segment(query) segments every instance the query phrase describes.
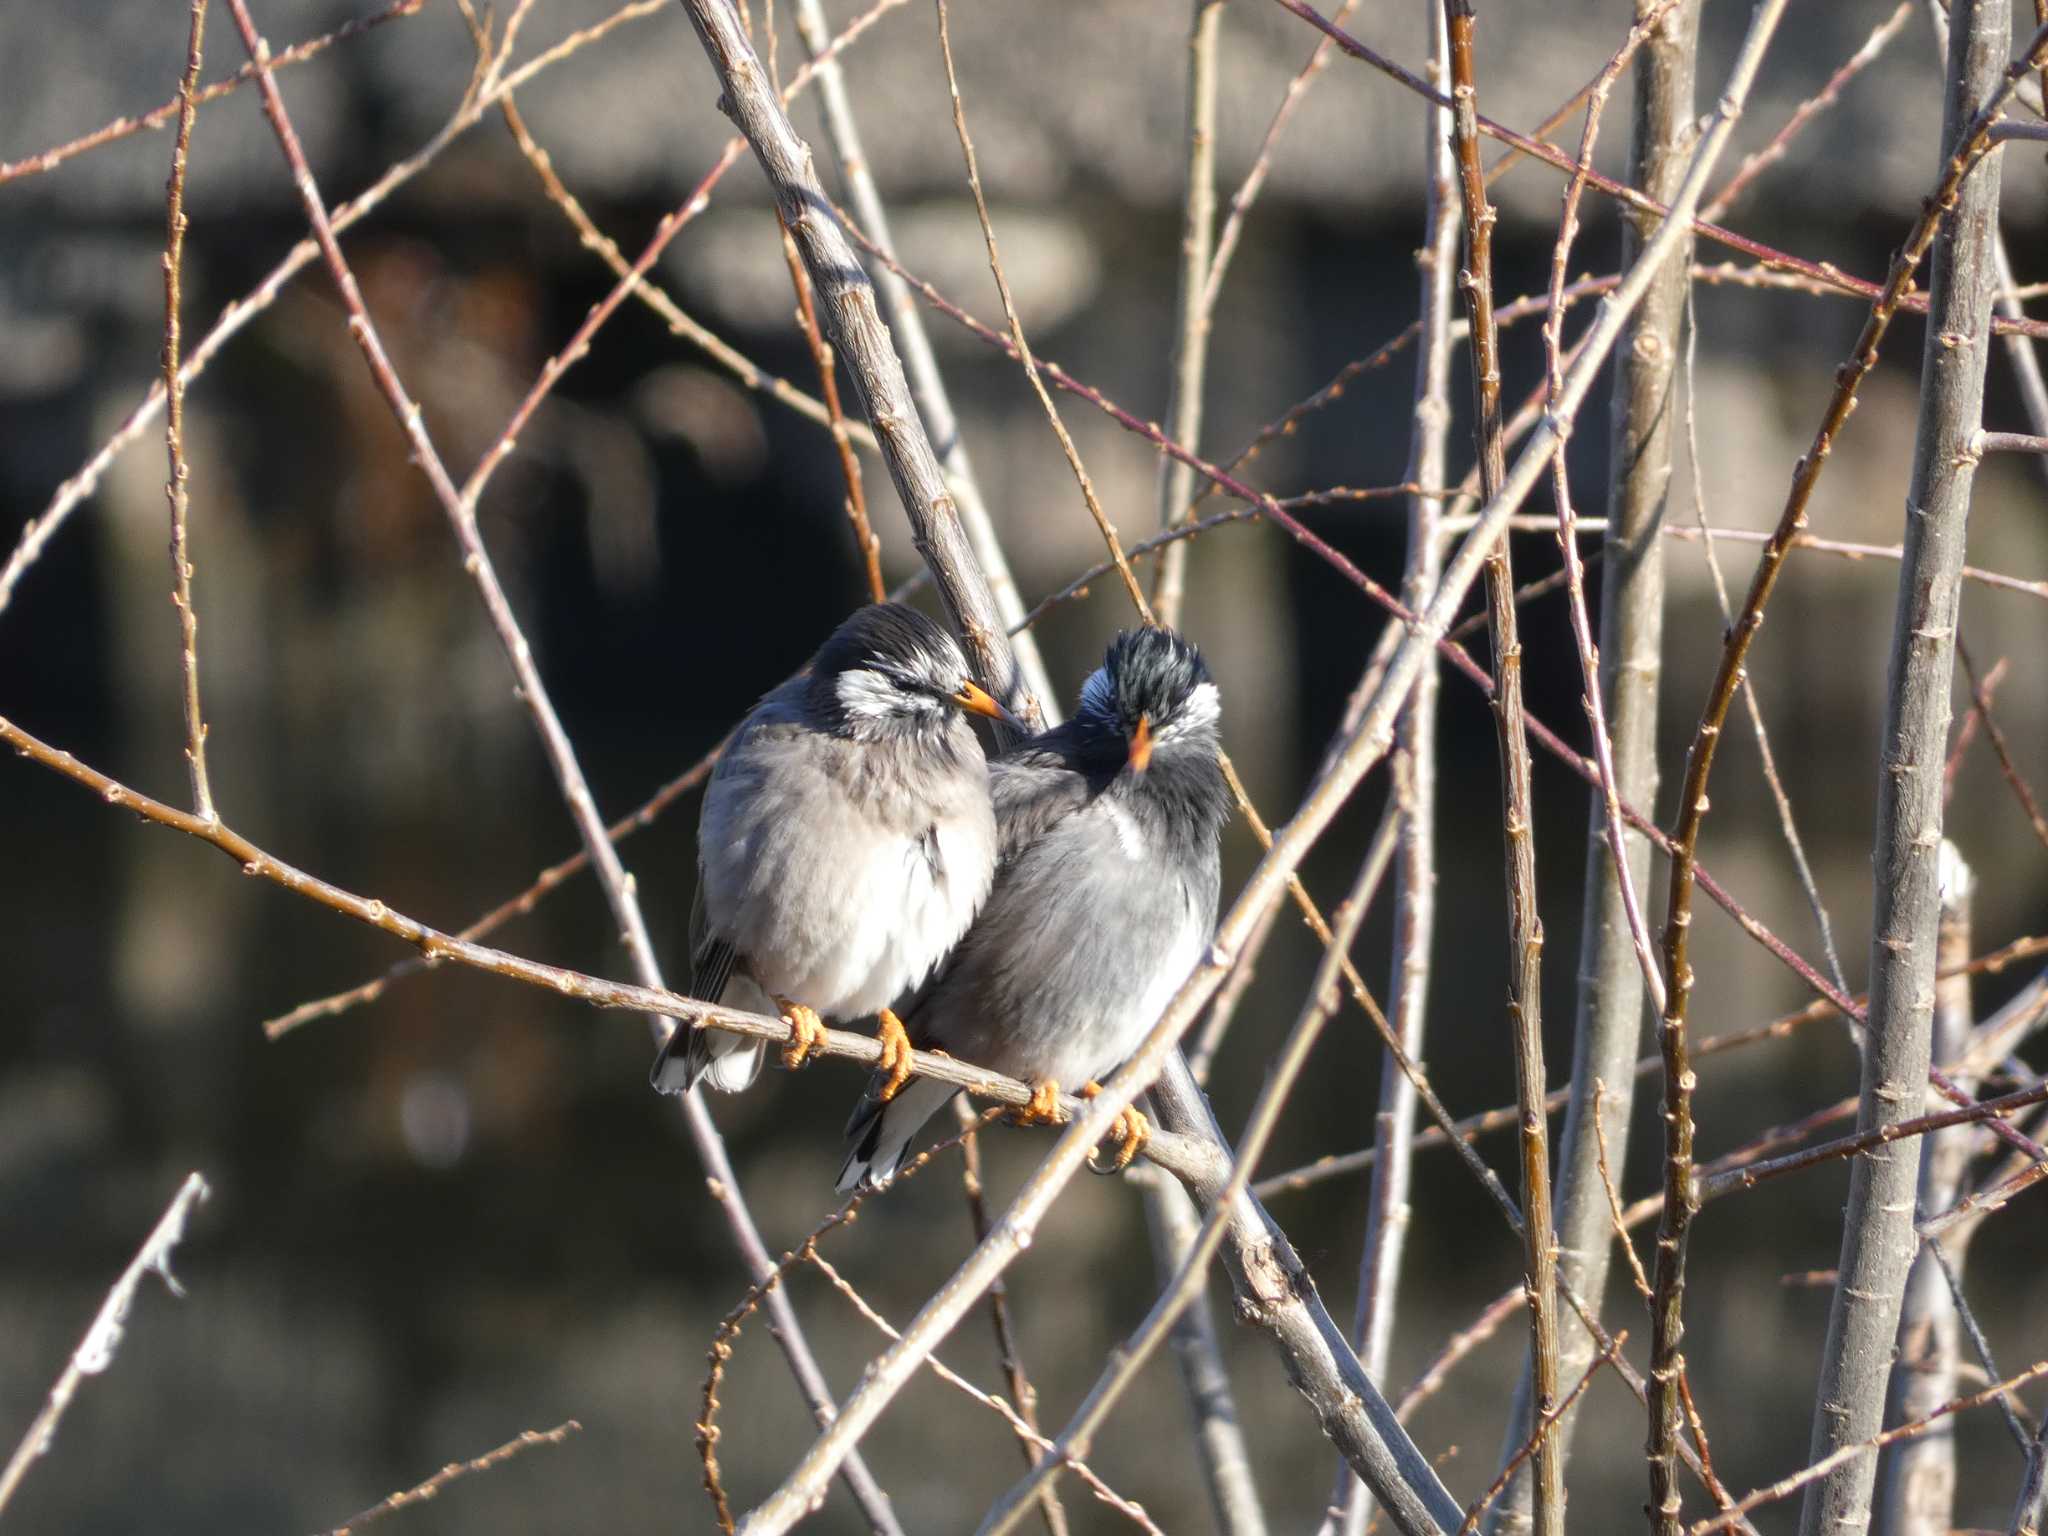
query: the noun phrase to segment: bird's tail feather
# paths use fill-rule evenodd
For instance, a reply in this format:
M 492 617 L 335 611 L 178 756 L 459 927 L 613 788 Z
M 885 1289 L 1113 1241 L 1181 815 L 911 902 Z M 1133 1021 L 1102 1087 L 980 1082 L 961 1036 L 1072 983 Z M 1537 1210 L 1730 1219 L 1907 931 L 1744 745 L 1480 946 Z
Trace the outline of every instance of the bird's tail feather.
M 884 1104 L 871 1094 L 862 1100 L 846 1127 L 848 1154 L 837 1181 L 836 1190 L 843 1195 L 859 1187 L 880 1188 L 896 1175 L 919 1128 L 961 1091 L 954 1086 L 924 1077 L 910 1080 L 896 1096 Z
M 731 1033 L 679 1024 L 659 1052 L 649 1076 L 651 1083 L 662 1093 L 686 1094 L 700 1079 L 712 1090 L 737 1093 L 753 1084 L 763 1067 L 766 1043 Z M 770 1014 L 777 1011 L 771 1000 L 745 977 L 736 975 L 724 986 L 722 999 L 731 1007 Z

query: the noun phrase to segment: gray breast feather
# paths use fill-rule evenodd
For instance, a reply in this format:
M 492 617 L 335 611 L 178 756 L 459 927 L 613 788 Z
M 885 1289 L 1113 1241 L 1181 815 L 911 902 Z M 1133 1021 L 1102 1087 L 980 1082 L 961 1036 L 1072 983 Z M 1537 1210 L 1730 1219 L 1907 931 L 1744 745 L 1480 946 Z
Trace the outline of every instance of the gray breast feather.
M 923 976 L 952 945 L 981 902 L 992 871 L 995 836 L 982 757 L 963 721 L 953 755 L 904 744 L 851 742 L 798 723 L 793 700 L 776 693 L 765 700 L 719 764 L 708 787 L 699 826 L 705 933 L 734 947 L 740 964 L 764 987 L 812 1005 L 828 1017 L 856 1017 L 884 1005 Z
M 1215 917 L 1215 865 L 1176 872 L 1155 847 L 1140 845 L 1134 857 L 1119 837 L 1115 806 L 1104 797 L 1086 801 L 1058 816 L 1032 840 L 1012 839 L 1015 821 L 1001 821 L 1005 846 L 1021 843 L 1005 866 L 977 923 L 946 966 L 912 1023 L 913 1034 L 924 1043 L 1025 1080 L 1053 1078 L 1069 1086 L 1104 1075 L 1129 1054 L 1198 958 Z M 1078 775 L 1066 774 L 1067 786 L 1041 775 L 1006 785 L 998 775 L 998 806 L 1033 818 L 1053 805 L 1073 806 Z

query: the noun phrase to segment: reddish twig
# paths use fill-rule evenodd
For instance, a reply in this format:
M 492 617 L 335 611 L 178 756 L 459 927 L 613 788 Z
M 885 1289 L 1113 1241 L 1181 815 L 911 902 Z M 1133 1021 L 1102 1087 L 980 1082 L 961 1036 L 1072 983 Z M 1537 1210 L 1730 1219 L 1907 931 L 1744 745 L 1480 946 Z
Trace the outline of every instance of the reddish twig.
M 1973 680 L 1971 705 L 1956 730 L 1952 747 L 1944 767 L 1943 784 L 1944 805 L 1952 799 L 1957 777 L 1970 747 L 1989 712 L 1989 708 L 1999 684 L 2009 670 L 2010 658 L 2001 656 L 1980 680 Z
M 1702 210 L 1702 218 L 1717 221 L 1757 176 L 1783 159 L 1790 145 L 1811 122 L 1836 104 L 1844 87 L 1877 58 L 1912 16 L 1914 0 L 1901 0 L 1893 12 L 1873 29 L 1867 40 L 1834 72 L 1818 93 L 1802 102 L 1767 144 L 1744 158 L 1733 174 Z
M 871 600 L 879 604 L 887 599 L 887 587 L 882 571 L 880 542 L 868 518 L 860 467 L 853 450 L 838 391 L 834 351 L 818 319 L 811 285 L 789 228 L 777 215 L 781 242 L 797 304 L 797 318 L 820 381 L 820 394 L 828 415 L 828 426 L 837 452 L 846 489 L 844 508 L 864 570 Z
M 1543 929 L 1538 909 L 1528 729 L 1523 701 L 1521 649 L 1508 537 L 1503 531 L 1485 555 L 1485 589 L 1493 656 L 1493 695 L 1499 752 L 1509 925 L 1508 1014 L 1516 1063 L 1525 1269 L 1530 1317 L 1531 1397 L 1526 1416 L 1534 1449 L 1534 1528 L 1539 1536 L 1562 1536 L 1564 1507 L 1561 1455 L 1551 1429 L 1561 1409 L 1557 1328 L 1556 1252 L 1551 1205 L 1548 1122 L 1542 1106 L 1547 1086 L 1540 1018 Z M 1466 260 L 1460 279 L 1470 316 L 1469 335 L 1482 501 L 1496 501 L 1506 477 L 1500 399 L 1500 365 L 1492 296 L 1492 233 L 1496 215 L 1487 198 L 1478 145 L 1473 43 L 1476 23 L 1470 0 L 1443 0 L 1448 30 L 1454 151 L 1463 201 Z M 1549 380 L 1553 410 L 1562 424 L 1562 367 Z M 1558 425 L 1559 447 L 1550 460 L 1553 473 L 1563 464 L 1566 427 Z M 1552 315 L 1561 315 L 1561 281 L 1552 285 Z M 1473 1510 L 1465 1528 L 1476 1524 L 1479 1509 Z
M 181 114 L 187 95 L 184 91 L 144 114 L 119 117 L 88 134 L 20 160 L 0 163 L 0 185 L 16 179 L 48 172 L 69 159 L 144 131 L 157 130 Z M 421 9 L 426 0 L 395 0 L 384 10 L 352 20 L 329 32 L 291 46 L 272 57 L 272 67 L 280 69 L 308 60 L 334 45 L 395 19 L 411 16 Z M 201 106 L 226 96 L 256 76 L 254 65 L 245 65 L 230 76 L 198 90 L 191 100 Z
M 1972 694 L 1972 719 L 1979 721 L 1999 763 L 2001 772 L 2012 791 L 2037 838 L 2048 847 L 2048 823 L 2030 786 L 2016 764 L 2008 742 L 1992 711 L 1991 690 L 1987 680 L 1981 680 L 1968 648 L 1958 636 L 1956 649 Z
M 1774 267 L 1800 274 L 1813 281 L 1873 301 L 1884 300 L 1888 287 L 1849 275 L 1827 262 L 1813 262 L 1773 247 L 1697 216 L 1688 222 L 1694 234 Z M 1478 131 L 1514 147 L 1565 174 L 1583 174 L 1591 186 L 1635 211 L 1661 220 L 1670 214 L 1669 206 L 1571 159 L 1557 149 L 1481 115 L 1476 121 Z M 1274 1 L 1333 38 L 1343 51 L 1427 99 L 1444 104 L 1444 97 L 1413 73 L 1357 40 L 1302 0 Z M 1999 334 L 2048 335 L 2048 322 L 2020 319 L 1993 323 Z M 2032 69 L 2032 46 L 2023 67 Z
M 1731 1509 L 1691 1525 L 1684 1536 L 1709 1536 L 1713 1532 L 1730 1529 L 1752 1509 L 1784 1498 L 1808 1486 L 1847 1461 L 1889 1445 L 1927 1433 L 1950 1415 L 1987 1405 L 2048 1374 L 2048 1360 L 2043 1360 L 1980 1392 L 1953 1399 L 1930 1414 L 1835 1451 L 1798 1472 L 1744 1496 Z

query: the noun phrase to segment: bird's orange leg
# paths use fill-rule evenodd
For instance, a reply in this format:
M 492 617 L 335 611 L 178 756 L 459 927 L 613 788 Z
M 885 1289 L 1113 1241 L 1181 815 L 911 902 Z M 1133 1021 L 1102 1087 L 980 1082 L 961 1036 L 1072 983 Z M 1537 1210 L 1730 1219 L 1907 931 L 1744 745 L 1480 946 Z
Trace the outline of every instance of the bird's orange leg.
M 889 1103 L 912 1077 L 912 1048 L 904 1025 L 893 1011 L 885 1007 L 877 1015 L 877 1036 L 883 1050 L 876 1066 L 886 1075 L 878 1096 L 881 1103 Z
M 1127 1105 L 1112 1124 L 1116 1145 L 1114 1153 L 1107 1165 L 1091 1159 L 1090 1166 L 1093 1171 L 1106 1174 L 1119 1173 L 1129 1166 L 1150 1137 L 1149 1119 L 1133 1105 Z M 1091 1081 L 1079 1090 L 1081 1097 L 1092 1099 L 1101 1092 L 1101 1084 Z
M 1060 1089 L 1057 1081 L 1045 1080 L 1034 1084 L 1030 1102 L 1012 1112 L 1013 1123 L 1023 1126 L 1065 1123 L 1066 1117 L 1060 1105 Z
M 824 1042 L 826 1029 L 818 1013 L 808 1006 L 777 995 L 774 1000 L 784 1019 L 791 1026 L 791 1036 L 782 1053 L 782 1065 L 792 1070 L 803 1066 L 813 1050 Z

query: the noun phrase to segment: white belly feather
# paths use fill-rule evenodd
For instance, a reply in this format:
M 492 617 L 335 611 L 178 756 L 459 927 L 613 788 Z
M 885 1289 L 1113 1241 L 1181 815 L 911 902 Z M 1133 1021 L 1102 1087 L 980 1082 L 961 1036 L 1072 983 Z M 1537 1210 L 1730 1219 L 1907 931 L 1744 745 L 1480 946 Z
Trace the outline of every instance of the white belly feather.
M 972 861 L 960 850 L 959 830 L 940 826 L 940 875 L 917 840 L 876 839 L 858 867 L 836 871 L 831 883 L 844 895 L 831 916 L 832 935 L 812 934 L 810 943 L 787 947 L 808 951 L 808 962 L 775 975 L 772 989 L 836 1019 L 854 1019 L 877 1012 L 923 980 L 965 931 L 986 892 L 986 878 L 971 884 Z

